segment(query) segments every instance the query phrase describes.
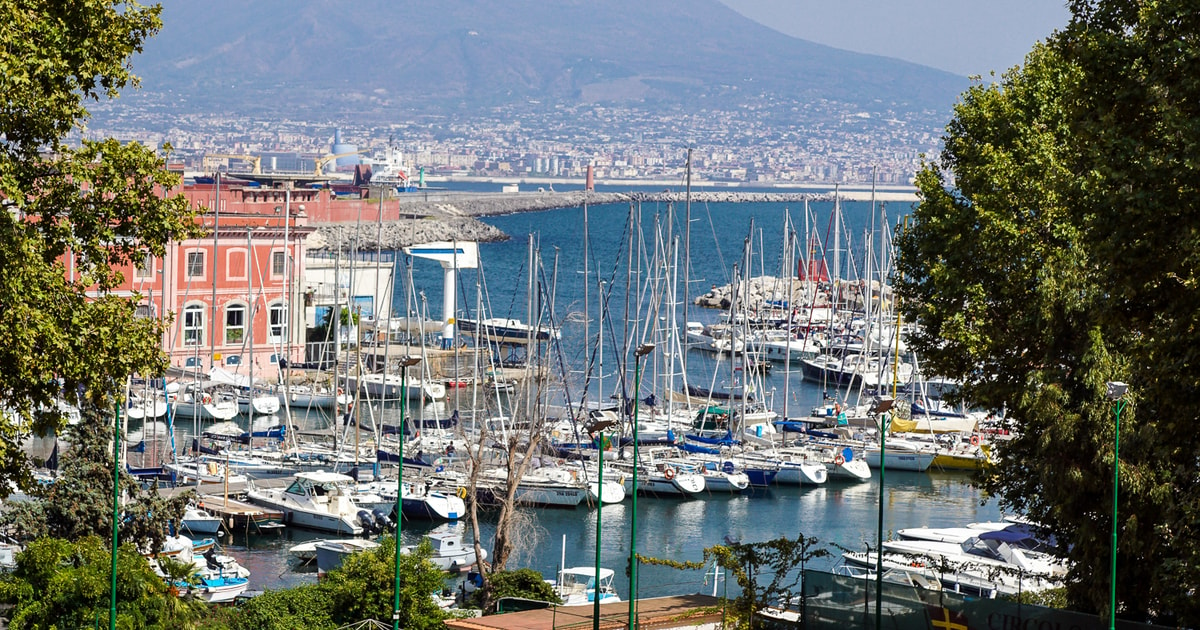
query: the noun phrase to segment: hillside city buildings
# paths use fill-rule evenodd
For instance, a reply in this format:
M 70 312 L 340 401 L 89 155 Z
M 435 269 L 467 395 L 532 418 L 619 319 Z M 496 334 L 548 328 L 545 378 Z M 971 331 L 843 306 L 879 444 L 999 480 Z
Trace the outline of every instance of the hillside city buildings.
M 430 179 L 491 178 L 582 180 L 590 164 L 597 179 L 654 185 L 683 186 L 687 148 L 693 148 L 692 169 L 694 184 L 741 185 L 762 187 L 871 182 L 873 175 L 880 184 L 909 185 L 924 156 L 932 156 L 939 149 L 945 112 L 895 110 L 882 106 L 876 112 L 834 101 L 788 102 L 770 98 L 752 100 L 736 110 L 686 110 L 674 105 L 661 109 L 593 104 L 567 105 L 528 104 L 499 107 L 468 114 L 399 113 L 392 117 L 384 113 L 342 114 L 313 120 L 260 118 L 213 111 L 186 113 L 152 95 L 140 95 L 132 102 L 99 108 L 88 135 L 116 137 L 152 145 L 170 142 L 173 159 L 199 171 L 206 153 L 261 155 L 264 170 L 311 171 L 313 158 L 329 154 L 336 128 L 344 141 L 372 154 L 394 146 Z

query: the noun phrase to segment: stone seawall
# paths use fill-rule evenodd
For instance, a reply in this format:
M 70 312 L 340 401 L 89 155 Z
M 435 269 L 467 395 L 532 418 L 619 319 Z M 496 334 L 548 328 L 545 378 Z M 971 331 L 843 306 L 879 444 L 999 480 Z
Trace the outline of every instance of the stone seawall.
M 476 219 L 480 217 L 578 207 L 586 203 L 594 205 L 621 203 L 683 203 L 688 199 L 684 192 L 623 193 L 574 191 L 562 192 L 477 193 L 449 191 L 423 191 L 401 195 L 399 209 L 402 220 L 384 222 L 381 235 L 378 223 L 344 223 L 312 225 L 317 231 L 309 237 L 308 246 L 313 249 L 329 249 L 394 250 L 417 243 L 454 240 L 488 242 L 505 240 L 510 237 L 500 230 Z M 725 191 L 692 192 L 692 203 L 801 203 L 805 201 L 830 201 L 832 194 L 800 193 L 768 193 Z

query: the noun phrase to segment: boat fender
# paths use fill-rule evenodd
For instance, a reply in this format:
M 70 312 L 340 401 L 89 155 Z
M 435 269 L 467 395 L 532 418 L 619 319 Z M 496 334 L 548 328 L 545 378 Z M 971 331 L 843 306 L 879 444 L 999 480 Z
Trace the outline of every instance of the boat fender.
M 974 446 L 978 446 L 980 443 L 980 439 L 978 435 L 972 435 L 971 440 L 971 445 Z
M 845 458 L 840 453 L 835 456 L 833 461 L 835 465 L 840 466 L 845 463 Z
M 676 475 L 676 470 L 672 467 L 666 467 L 664 471 L 664 477 L 668 480 L 672 480 Z
M 578 477 L 578 471 L 574 470 L 570 471 L 570 474 L 572 481 L 577 481 Z
M 456 495 L 461 499 L 466 499 L 468 493 L 466 487 L 458 487 L 456 491 Z

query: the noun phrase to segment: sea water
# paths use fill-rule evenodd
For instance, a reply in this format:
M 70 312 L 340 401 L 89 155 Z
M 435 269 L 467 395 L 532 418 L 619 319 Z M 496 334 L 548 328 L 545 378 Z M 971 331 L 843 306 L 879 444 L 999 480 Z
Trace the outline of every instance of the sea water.
M 526 320 L 529 234 L 542 258 L 534 280 L 545 296 L 554 295 L 554 323 L 562 328 L 562 358 L 567 380 L 579 388 L 586 352 L 595 352 L 600 280 L 610 289 L 604 338 L 605 394 L 597 394 L 594 380 L 589 386 L 591 400 L 615 391 L 619 343 L 626 335 L 644 341 L 655 278 L 645 269 L 653 264 L 655 251 L 676 251 L 666 239 L 668 221 L 678 241 L 678 258 L 682 261 L 686 207 L 655 203 L 636 206 L 618 203 L 587 208 L 590 345 L 584 342 L 583 208 L 517 214 L 483 219 L 513 237 L 509 241 L 480 244 L 481 271 L 460 271 L 458 305 L 472 317 L 478 300 L 486 304 L 484 316 Z M 704 548 L 727 541 L 758 542 L 782 536 L 815 536 L 831 556 L 813 561 L 816 568 L 831 568 L 844 549 L 860 551 L 875 543 L 879 510 L 883 509 L 883 539 L 902 527 L 953 526 L 1001 518 L 997 502 L 982 495 L 965 472 L 888 472 L 882 500 L 877 476 L 865 484 L 833 481 L 818 487 L 778 487 L 736 495 L 714 495 L 699 499 L 638 498 L 636 550 L 642 555 L 681 561 L 700 561 Z M 691 204 L 690 296 L 694 297 L 731 280 L 733 264 L 743 264 L 745 248 L 750 247 L 751 275 L 780 275 L 795 263 L 785 263 L 784 226 L 787 215 L 797 235 L 797 249 L 833 264 L 832 202 L 812 202 L 806 212 L 803 204 L 748 203 Z M 597 539 L 597 510 L 586 506 L 575 509 L 529 509 L 536 527 L 526 528 L 508 568 L 531 567 L 552 578 L 565 558 L 566 567 L 594 565 Z M 867 269 L 866 244 L 873 241 L 871 268 L 891 259 L 885 248 L 898 220 L 911 204 L 874 205 L 864 202 L 842 202 L 840 265 L 846 278 L 862 278 Z M 314 571 L 297 571 L 287 556 L 286 547 L 323 534 L 288 529 L 265 535 L 236 536 L 226 548 L 251 570 L 255 588 L 271 588 L 316 580 Z M 396 313 L 411 311 L 441 320 L 442 269 L 433 261 L 411 260 L 412 283 L 402 258 L 392 302 Z M 632 500 L 604 507 L 600 523 L 601 564 L 617 572 L 615 585 L 623 599 L 629 596 L 626 572 L 631 542 Z M 777 365 L 761 384 L 779 414 L 800 415 L 822 400 L 826 390 Z M 714 591 L 713 575 L 654 566 L 640 567 L 638 597 Z M 711 356 L 693 351 L 688 358 L 689 378 L 706 386 L 727 376 L 729 368 Z M 643 397 L 662 382 L 653 375 L 663 372 L 661 349 L 647 361 Z M 625 309 L 631 232 L 640 264 L 635 264 L 629 315 Z M 295 411 L 301 429 L 329 426 L 328 415 Z M 405 544 L 415 544 L 434 524 L 404 523 Z M 479 533 L 487 550 L 494 534 L 494 514 L 482 512 Z M 693 321 L 715 322 L 720 313 L 692 306 L 687 317 Z M 452 402 L 415 409 L 413 414 L 447 416 Z M 388 408 L 365 413 L 382 413 L 385 421 L 395 422 L 399 411 Z M 676 305 L 676 317 L 682 322 L 682 306 Z

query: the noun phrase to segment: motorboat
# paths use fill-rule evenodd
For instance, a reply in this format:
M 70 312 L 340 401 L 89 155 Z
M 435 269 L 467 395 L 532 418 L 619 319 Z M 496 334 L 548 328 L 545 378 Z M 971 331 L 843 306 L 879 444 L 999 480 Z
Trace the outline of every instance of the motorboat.
M 477 562 L 474 545 L 464 545 L 462 532 L 456 528 L 441 528 L 425 535 L 424 540 L 429 542 L 433 552 L 429 560 L 444 571 L 456 573 L 470 570 Z M 415 547 L 407 546 L 402 548 L 402 553 L 412 553 Z M 480 550 L 486 560 L 486 550 Z
M 435 489 L 431 484 L 405 482 L 403 486 L 401 509 L 405 519 L 456 521 L 467 514 L 464 500 L 466 493 L 465 487 L 452 492 L 447 492 Z M 393 515 L 396 497 L 396 482 L 386 480 L 359 484 L 358 491 L 376 495 L 381 499 L 381 505 L 373 506 L 381 508 Z
M 211 514 L 201 507 L 193 505 L 188 505 L 185 510 L 181 520 L 181 528 L 193 534 L 215 534 L 219 532 L 222 522 L 220 518 Z
M 561 330 L 544 326 L 535 328 L 516 319 L 506 318 L 494 318 L 479 320 L 458 318 L 455 323 L 459 331 L 491 344 L 519 345 L 527 343 L 531 337 L 537 342 L 561 339 Z
M 898 567 L 919 570 L 925 575 L 939 580 L 945 589 L 981 597 L 1009 596 L 1049 589 L 1060 585 L 1067 572 L 1065 561 L 1052 555 L 1050 546 L 1038 538 L 1028 525 L 1018 524 L 1000 530 L 982 531 L 960 542 L 939 542 L 927 540 L 902 540 L 884 542 L 883 565 L 889 568 Z M 846 562 L 859 566 L 873 566 L 878 561 L 875 553 L 851 552 L 844 554 Z
M 346 557 L 352 554 L 364 551 L 371 551 L 379 547 L 380 543 L 372 540 L 354 538 L 350 539 L 326 540 L 316 541 L 313 545 L 318 571 L 318 576 L 322 576 L 329 571 L 339 568 Z
M 598 578 L 595 567 L 573 567 L 563 569 L 560 573 L 558 582 L 550 582 L 556 592 L 562 601 L 562 606 L 578 606 L 592 604 L 598 595 L 601 603 L 617 603 L 621 601 L 612 585 L 615 573 L 612 569 L 600 568 Z
M 297 473 L 294 482 L 285 488 L 257 488 L 251 483 L 246 494 L 252 503 L 283 512 L 285 524 L 342 534 L 359 535 L 363 533 L 363 528 L 358 519 L 358 514 L 362 509 L 351 500 L 353 479 L 348 476 L 332 472 L 317 471 Z

